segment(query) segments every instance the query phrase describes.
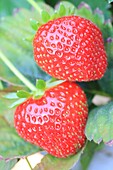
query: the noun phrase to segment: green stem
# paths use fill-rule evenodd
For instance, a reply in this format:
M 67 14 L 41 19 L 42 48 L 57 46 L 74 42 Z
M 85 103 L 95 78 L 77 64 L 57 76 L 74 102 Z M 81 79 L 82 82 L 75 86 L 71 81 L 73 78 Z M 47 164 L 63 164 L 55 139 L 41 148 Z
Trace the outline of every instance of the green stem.
M 28 164 L 30 169 L 33 170 L 33 169 L 27 157 L 25 158 Z
M 0 52 L 0 58 L 8 67 L 23 83 L 32 91 L 36 91 L 37 89 L 27 78 L 22 75 L 10 61 L 2 52 L 1 50 Z
M 34 0 L 27 0 L 40 14 L 42 10 Z

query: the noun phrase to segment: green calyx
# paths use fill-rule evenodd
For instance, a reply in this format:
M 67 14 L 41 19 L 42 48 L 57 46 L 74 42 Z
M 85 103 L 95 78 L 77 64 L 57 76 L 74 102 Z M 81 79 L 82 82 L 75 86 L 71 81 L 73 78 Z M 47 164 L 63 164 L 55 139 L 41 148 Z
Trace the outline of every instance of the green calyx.
M 22 90 L 18 90 L 15 94 L 14 92 L 12 93 L 8 93 L 7 95 L 3 96 L 4 98 L 11 99 L 15 99 L 16 101 L 12 103 L 9 107 L 12 108 L 17 106 L 23 102 L 27 99 L 33 97 L 31 98 L 38 99 L 39 99 L 44 95 L 45 91 L 64 82 L 63 80 L 57 80 L 53 78 L 52 78 L 46 82 L 45 81 L 41 79 L 37 79 L 36 82 L 36 88 L 35 90 L 30 92 L 28 91 Z
M 16 97 L 23 98 L 27 98 L 31 97 L 31 93 L 24 90 L 18 90 L 16 94 L 18 96 Z
M 31 27 L 36 31 L 40 26 L 42 24 L 37 21 L 31 18 L 30 21 L 30 23 Z
M 16 95 L 20 98 L 26 98 L 33 97 L 34 99 L 38 99 L 42 97 L 44 94 L 47 89 L 48 91 L 48 89 L 58 85 L 64 82 L 63 80 L 57 80 L 53 78 L 52 78 L 46 82 L 45 81 L 41 79 L 37 79 L 36 82 L 36 90 L 31 92 L 25 91 L 26 90 L 21 90 L 17 91 Z
M 105 19 L 103 14 L 100 14 L 100 12 L 96 11 L 95 12 L 90 9 L 90 5 L 88 10 L 85 6 L 86 5 L 81 5 L 81 7 L 77 8 L 71 3 L 67 1 L 63 1 L 60 3 L 59 3 L 58 7 L 54 9 L 49 7 L 49 10 L 47 7 L 45 8 L 38 3 L 35 2 L 35 6 L 34 4 L 34 0 L 27 0 L 35 9 L 39 14 L 40 16 L 40 20 L 30 19 L 30 24 L 34 31 L 34 32 L 33 36 L 37 30 L 38 30 L 40 26 L 46 23 L 51 20 L 55 20 L 56 19 L 64 16 L 75 15 L 83 17 L 90 20 L 96 24 L 102 31 L 103 33 L 103 24 L 104 24 L 109 27 L 110 27 L 111 22 L 110 24 L 105 24 Z M 27 40 L 32 42 L 33 39 L 30 37 L 29 37 L 25 39 L 27 39 Z M 40 11 L 39 9 L 40 7 Z
M 30 19 L 30 24 L 33 29 L 33 30 L 37 31 L 40 26 L 48 22 L 48 21 L 56 19 L 64 16 L 73 15 L 75 11 L 75 7 L 73 5 L 73 9 L 72 6 L 69 6 L 67 10 L 67 8 L 66 3 L 61 2 L 57 10 L 53 10 L 53 13 L 51 15 L 45 10 L 40 10 L 40 14 L 42 19 L 42 23 L 40 23 L 40 22 L 33 19 Z M 29 2 L 30 4 L 30 1 Z

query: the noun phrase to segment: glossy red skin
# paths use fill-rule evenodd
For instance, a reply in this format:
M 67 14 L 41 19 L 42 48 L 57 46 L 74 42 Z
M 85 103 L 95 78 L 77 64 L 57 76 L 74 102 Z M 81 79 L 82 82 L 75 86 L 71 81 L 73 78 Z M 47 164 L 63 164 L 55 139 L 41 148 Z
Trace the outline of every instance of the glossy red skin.
M 88 20 L 84 18 L 82 18 L 78 16 L 66 16 L 49 22 L 39 28 L 36 34 L 33 42 L 34 52 L 34 57 L 36 62 L 42 69 L 53 77 L 60 79 L 72 81 L 88 81 L 100 79 L 104 74 L 106 70 L 107 64 L 107 60 L 106 53 L 104 48 L 104 44 L 101 31 L 99 29 L 95 24 Z
M 78 84 L 67 82 L 65 82 L 57 86 L 46 91 L 43 97 L 39 99 L 36 99 L 30 98 L 16 108 L 14 119 L 15 125 L 15 127 L 19 135 L 26 140 L 36 145 L 37 145 L 45 150 L 49 153 L 57 157 L 62 158 L 77 153 L 79 149 L 80 149 L 84 146 L 86 138 L 84 132 L 86 124 L 88 113 L 87 100 L 83 90 L 77 85 Z

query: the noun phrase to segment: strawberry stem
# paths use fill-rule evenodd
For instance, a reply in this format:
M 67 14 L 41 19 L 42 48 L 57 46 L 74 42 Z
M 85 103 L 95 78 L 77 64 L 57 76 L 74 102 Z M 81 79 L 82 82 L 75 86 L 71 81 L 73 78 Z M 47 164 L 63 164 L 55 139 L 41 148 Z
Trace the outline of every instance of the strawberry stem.
M 33 170 L 33 169 L 27 157 L 25 158 L 27 163 L 28 163 L 30 169 Z
M 37 89 L 27 78 L 22 75 L 24 74 L 21 74 L 11 62 L 2 52 L 1 50 L 0 52 L 0 58 L 8 67 L 23 83 L 32 91 L 36 91 Z
M 42 10 L 34 0 L 27 0 L 29 4 L 30 3 L 40 14 Z

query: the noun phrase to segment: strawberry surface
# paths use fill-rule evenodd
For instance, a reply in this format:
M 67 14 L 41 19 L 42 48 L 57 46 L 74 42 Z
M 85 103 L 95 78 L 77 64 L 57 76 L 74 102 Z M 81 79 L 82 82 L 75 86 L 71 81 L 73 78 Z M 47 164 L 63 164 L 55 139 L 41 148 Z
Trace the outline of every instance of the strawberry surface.
M 24 102 L 18 106 L 17 106 L 14 117 L 15 127 L 19 135 L 26 140 L 36 145 L 37 145 L 45 150 L 49 153 L 57 157 L 62 158 L 76 153 L 84 146 L 86 138 L 84 132 L 86 124 L 88 113 L 87 101 L 86 96 L 83 90 L 76 84 L 72 82 L 65 82 L 61 84 L 51 88 L 45 91 L 44 95 L 40 98 L 39 99 L 35 99 L 32 97 L 28 99 Z
M 106 53 L 104 47 L 104 42 L 102 37 L 102 33 L 96 25 L 90 21 L 84 18 L 77 16 L 64 16 L 66 17 L 59 18 L 55 20 L 50 21 L 39 28 L 36 34 L 33 42 L 34 52 L 34 57 L 37 64 L 46 72 L 50 75 L 56 78 L 65 80 L 74 81 L 88 81 L 100 79 L 104 74 L 106 70 L 107 64 L 107 60 Z

